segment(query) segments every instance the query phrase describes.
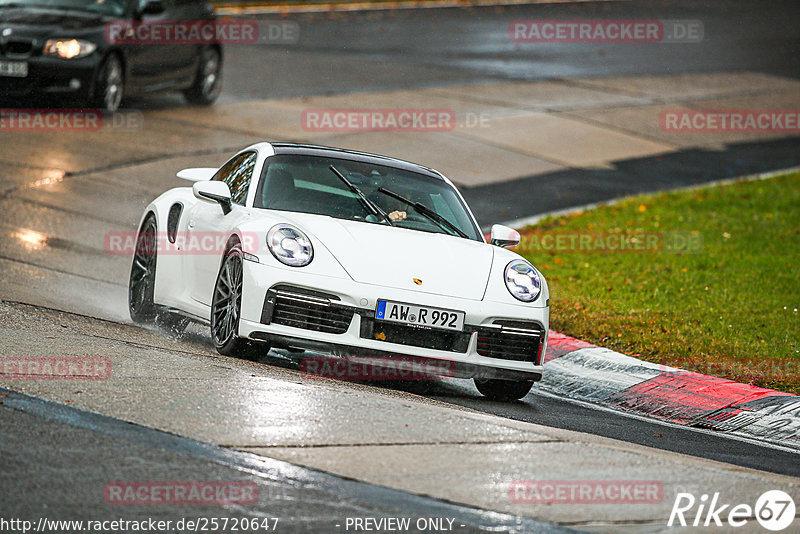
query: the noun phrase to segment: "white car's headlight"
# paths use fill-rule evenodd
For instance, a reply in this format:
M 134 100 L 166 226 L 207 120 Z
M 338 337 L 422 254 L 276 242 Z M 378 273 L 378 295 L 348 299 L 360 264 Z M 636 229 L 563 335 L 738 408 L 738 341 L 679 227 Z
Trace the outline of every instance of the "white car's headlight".
M 505 283 L 508 290 L 516 299 L 525 302 L 532 302 L 538 297 L 541 291 L 541 280 L 538 272 L 527 262 L 523 260 L 514 260 L 509 263 L 505 270 Z
M 313 247 L 308 237 L 301 231 L 293 226 L 286 224 L 280 224 L 272 227 L 269 231 L 267 237 L 267 244 L 270 251 L 280 262 L 293 267 L 301 267 L 309 264 L 313 258 Z
M 46 42 L 43 52 L 44 54 L 59 57 L 65 59 L 72 59 L 87 56 L 94 52 L 98 48 L 96 44 L 86 41 L 78 39 L 53 39 Z

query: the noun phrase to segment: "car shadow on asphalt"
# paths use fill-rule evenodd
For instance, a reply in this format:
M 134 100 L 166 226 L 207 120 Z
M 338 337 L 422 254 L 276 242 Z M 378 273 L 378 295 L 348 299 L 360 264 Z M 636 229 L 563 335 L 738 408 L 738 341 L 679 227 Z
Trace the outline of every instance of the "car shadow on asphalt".
M 459 379 L 430 376 L 407 380 L 376 379 L 370 380 L 310 375 L 303 369 L 303 359 L 308 357 L 325 359 L 334 361 L 340 358 L 330 354 L 292 349 L 271 348 L 266 352 L 259 352 L 238 358 L 272 367 L 299 372 L 308 377 L 316 379 L 322 378 L 329 380 L 375 387 L 396 392 L 407 393 L 445 402 L 455 401 L 456 405 L 473 406 L 477 409 L 483 409 L 497 404 L 525 406 L 524 400 L 511 402 L 501 402 L 488 400 L 475 389 L 471 379 Z M 163 324 L 155 327 L 157 331 L 177 341 L 193 345 L 211 352 L 216 352 L 209 336 L 208 326 L 198 323 L 192 323 L 184 329 L 175 329 Z M 374 376 L 381 376 L 378 371 Z

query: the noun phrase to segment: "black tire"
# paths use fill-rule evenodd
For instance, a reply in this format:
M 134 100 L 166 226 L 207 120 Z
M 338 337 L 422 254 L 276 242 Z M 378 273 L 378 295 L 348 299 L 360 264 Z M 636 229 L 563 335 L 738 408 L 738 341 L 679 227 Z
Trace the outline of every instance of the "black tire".
M 243 263 L 243 254 L 239 243 L 235 241 L 225 254 L 215 285 L 212 297 L 211 316 L 211 335 L 214 346 L 218 353 L 223 355 L 240 357 L 253 360 L 269 351 L 269 344 L 256 342 L 238 337 L 238 330 L 241 307 Z
M 204 47 L 200 54 L 198 69 L 193 83 L 191 87 L 183 92 L 185 98 L 189 103 L 197 105 L 210 105 L 214 103 L 218 97 L 221 91 L 222 75 L 222 56 L 220 52 L 217 48 L 209 47 Z
M 145 220 L 137 235 L 136 243 L 129 281 L 128 302 L 131 319 L 137 323 L 151 323 L 155 318 L 157 309 L 154 304 L 154 292 L 157 258 L 157 224 L 153 215 L 149 215 Z
M 94 87 L 94 91 L 93 106 L 106 112 L 111 113 L 116 112 L 120 106 L 124 95 L 124 73 L 122 61 L 117 54 L 111 53 L 104 61 L 98 72 Z
M 534 381 L 521 380 L 517 381 L 494 379 L 481 379 L 475 378 L 474 383 L 479 392 L 491 400 L 505 401 L 518 400 L 523 398 L 531 391 Z

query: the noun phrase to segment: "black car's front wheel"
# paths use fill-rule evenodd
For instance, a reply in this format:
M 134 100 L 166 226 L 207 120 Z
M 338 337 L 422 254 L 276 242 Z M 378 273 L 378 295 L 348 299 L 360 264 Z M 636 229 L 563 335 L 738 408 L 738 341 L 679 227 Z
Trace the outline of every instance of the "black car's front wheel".
M 211 47 L 206 47 L 201 50 L 198 68 L 195 79 L 192 86 L 188 89 L 184 91 L 184 96 L 189 103 L 200 105 L 210 105 L 214 103 L 218 97 L 221 91 L 222 75 L 222 55 L 218 49 Z
M 531 391 L 534 381 L 521 380 L 517 381 L 494 379 L 481 379 L 475 378 L 474 383 L 479 392 L 488 398 L 494 400 L 505 401 L 518 400 L 523 398 Z
M 212 340 L 218 353 L 224 355 L 245 357 L 253 360 L 259 352 L 265 353 L 270 349 L 266 344 L 253 342 L 239 337 L 238 332 L 241 308 L 243 277 L 243 254 L 240 244 L 235 243 L 225 254 L 216 282 L 212 298 L 211 315 L 211 330 Z
M 110 113 L 117 111 L 121 104 L 124 94 L 124 72 L 122 62 L 118 55 L 111 53 L 104 61 L 98 72 L 95 82 L 94 93 L 94 107 Z

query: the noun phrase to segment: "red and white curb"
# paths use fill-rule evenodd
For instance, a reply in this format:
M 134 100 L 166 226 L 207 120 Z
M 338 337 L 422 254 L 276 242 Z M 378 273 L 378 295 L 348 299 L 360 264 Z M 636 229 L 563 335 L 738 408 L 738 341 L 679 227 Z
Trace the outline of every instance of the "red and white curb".
M 765 441 L 800 451 L 800 397 L 790 394 L 644 361 L 564 335 L 550 331 L 541 388 L 558 395 L 677 424 L 726 432 L 750 439 Z
M 564 335 L 550 331 L 541 388 L 557 395 L 676 424 L 724 432 L 747 439 L 765 442 L 800 451 L 800 397 L 786 393 L 644 361 Z M 626 199 L 618 198 L 613 200 L 551 212 L 503 223 L 517 229 L 537 223 L 547 217 L 579 213 L 605 205 L 613 205 Z M 800 166 L 785 169 L 715 181 L 679 189 L 690 190 L 739 182 L 763 180 L 787 173 L 800 171 Z

